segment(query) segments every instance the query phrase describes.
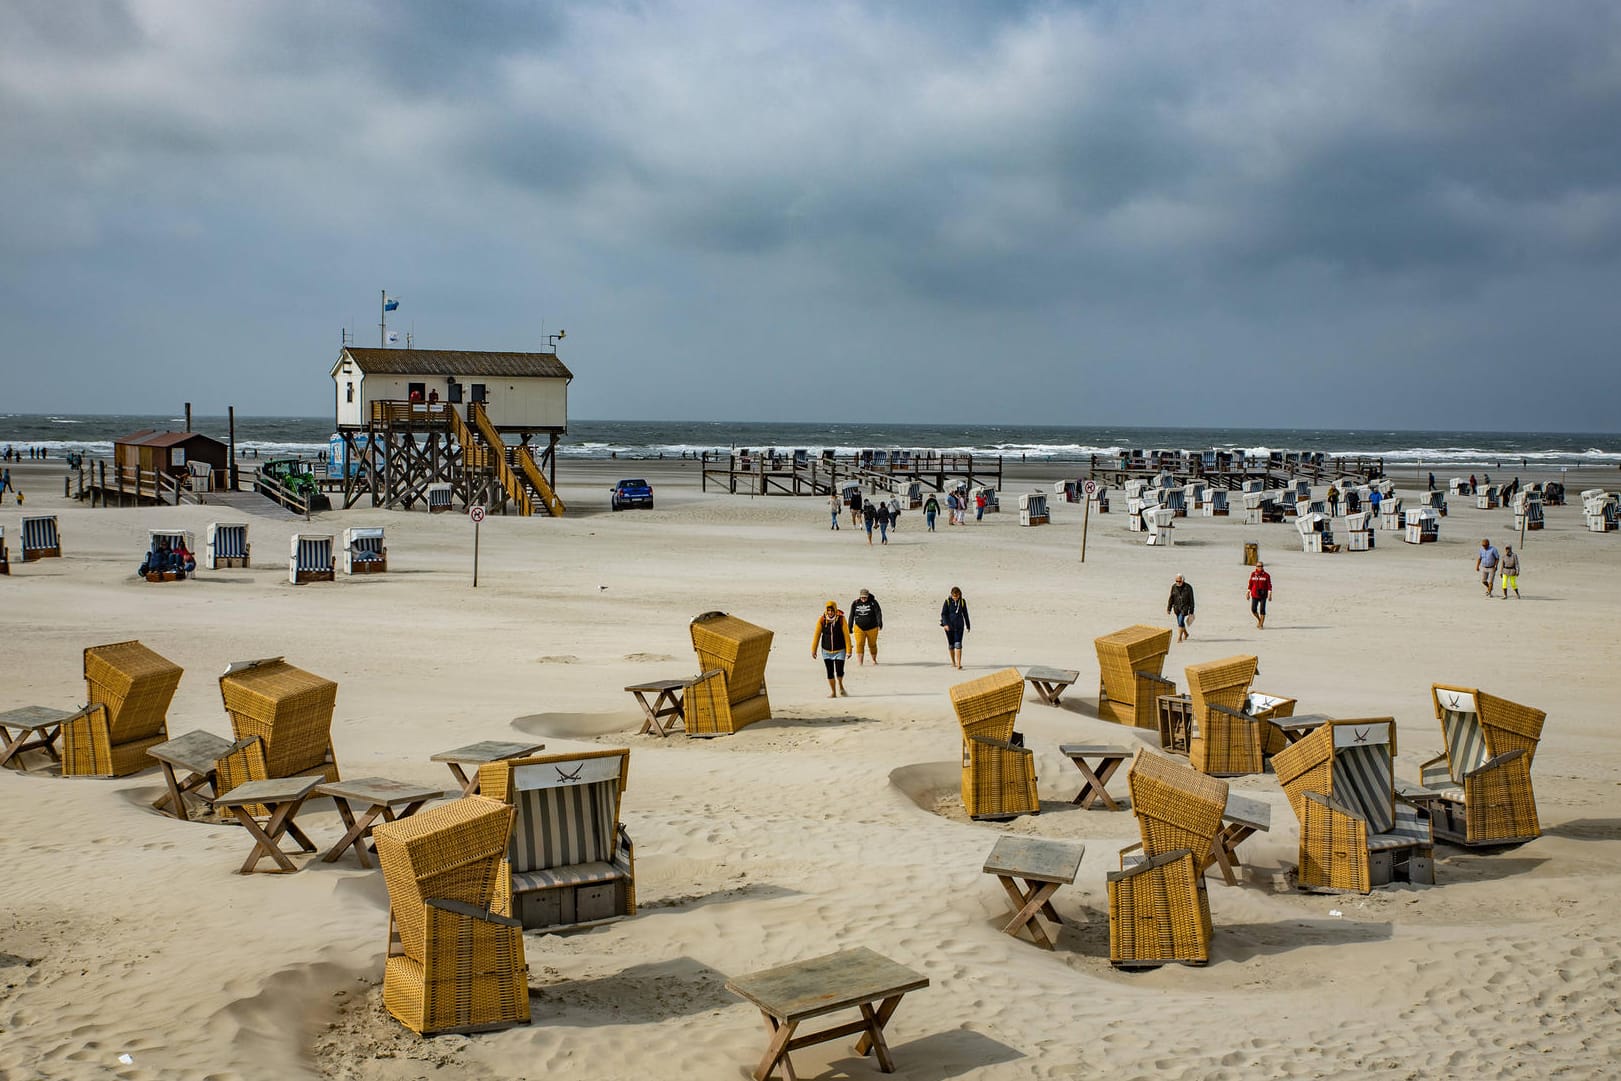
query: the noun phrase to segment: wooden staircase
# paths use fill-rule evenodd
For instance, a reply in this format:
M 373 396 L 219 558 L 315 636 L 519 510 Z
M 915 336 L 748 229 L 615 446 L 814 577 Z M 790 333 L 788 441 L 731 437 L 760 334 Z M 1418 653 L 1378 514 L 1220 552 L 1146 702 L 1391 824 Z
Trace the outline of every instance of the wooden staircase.
M 463 447 L 467 467 L 492 470 L 504 494 L 516 505 L 519 514 L 527 516 L 538 512 L 560 517 L 566 509 L 525 445 L 507 446 L 496 428 L 489 420 L 482 403 L 467 403 L 468 423 L 462 423 L 458 417 L 453 423 L 456 436 Z

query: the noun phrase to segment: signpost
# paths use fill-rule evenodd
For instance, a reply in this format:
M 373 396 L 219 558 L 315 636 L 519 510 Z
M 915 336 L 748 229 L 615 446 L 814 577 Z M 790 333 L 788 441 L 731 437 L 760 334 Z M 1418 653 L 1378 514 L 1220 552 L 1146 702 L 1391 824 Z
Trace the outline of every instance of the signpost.
M 1083 533 L 1081 551 L 1081 563 L 1085 561 L 1090 505 L 1094 496 L 1098 490 L 1098 483 L 1093 479 L 1087 479 L 1083 486 L 1084 497 L 1083 518 Z
M 474 505 L 469 508 L 469 516 L 474 526 L 473 580 L 473 588 L 478 588 L 479 541 L 479 528 L 486 515 L 486 508 L 480 505 Z

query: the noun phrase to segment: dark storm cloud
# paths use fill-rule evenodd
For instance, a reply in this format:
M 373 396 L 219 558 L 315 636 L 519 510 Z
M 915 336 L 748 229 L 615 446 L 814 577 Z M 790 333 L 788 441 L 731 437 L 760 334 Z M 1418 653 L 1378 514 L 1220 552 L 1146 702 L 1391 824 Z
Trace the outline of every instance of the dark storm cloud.
M 1461 387 L 1473 420 L 1513 427 L 1606 427 L 1598 402 L 1621 382 L 1592 343 L 1614 339 L 1621 238 L 1621 8 L 1602 3 L 954 3 L 922 5 L 739 3 L 186 3 L 170 0 L 61 4 L 30 0 L 0 7 L 0 198 L 17 211 L 0 219 L 0 314 L 14 348 L 86 358 L 110 349 L 173 358 L 152 317 L 242 336 L 242 382 L 305 351 L 314 375 L 278 409 L 318 408 L 332 323 L 353 324 L 380 283 L 408 294 L 425 343 L 522 346 L 566 303 L 582 367 L 603 375 L 575 381 L 582 412 L 712 410 L 704 394 L 655 385 L 652 355 L 720 373 L 759 357 L 819 367 L 784 415 L 844 415 L 841 380 L 872 377 L 871 358 L 884 358 L 874 415 L 907 408 L 906 420 L 960 407 L 952 392 L 993 351 L 1012 387 L 1084 374 L 1089 414 L 1047 397 L 1036 420 L 1098 420 L 1112 399 L 1151 422 L 1132 375 L 1139 363 L 1193 382 L 1188 421 L 1219 422 L 1247 399 L 1204 377 L 1206 363 L 1256 381 L 1316 379 L 1327 389 L 1353 370 Z M 1547 341 L 1581 393 L 1534 387 L 1514 404 L 1495 391 L 1555 312 Z M 63 297 L 115 282 L 118 298 L 90 325 L 62 325 Z M 1439 424 L 1416 403 L 1396 402 L 1386 423 Z M 263 297 L 255 314 L 210 312 L 215 297 Z M 644 402 L 595 388 L 655 386 Z M 37 408 L 57 405 L 43 382 L 31 389 Z M 760 411 L 742 394 L 720 413 Z M 1030 415 L 1010 399 L 997 416 Z

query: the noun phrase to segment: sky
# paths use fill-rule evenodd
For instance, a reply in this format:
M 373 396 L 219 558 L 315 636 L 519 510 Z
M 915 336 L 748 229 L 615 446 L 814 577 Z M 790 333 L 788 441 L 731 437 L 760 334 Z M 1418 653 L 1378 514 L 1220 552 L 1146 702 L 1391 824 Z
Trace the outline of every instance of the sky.
M 691 2 L 5 0 L 0 26 L 0 411 L 149 412 L 190 399 L 201 413 L 325 415 L 344 329 L 375 347 L 380 290 L 401 298 L 389 321 L 423 348 L 539 350 L 560 330 L 574 416 L 592 418 L 1616 431 L 1621 375 L 1621 6 L 1607 0 L 1356 0 L 1352 2 Z

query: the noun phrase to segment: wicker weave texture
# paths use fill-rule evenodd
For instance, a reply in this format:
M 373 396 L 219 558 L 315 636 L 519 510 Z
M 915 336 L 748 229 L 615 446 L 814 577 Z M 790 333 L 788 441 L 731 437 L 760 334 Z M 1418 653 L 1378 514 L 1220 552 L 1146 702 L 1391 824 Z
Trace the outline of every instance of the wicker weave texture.
M 1209 962 L 1212 925 L 1199 860 L 1185 849 L 1151 859 L 1131 869 L 1109 873 L 1107 880 L 1109 903 L 1110 962 L 1118 966 L 1156 965 L 1172 962 L 1203 964 Z
M 1094 639 L 1100 672 L 1099 714 L 1106 718 L 1144 728 L 1157 728 L 1157 718 L 1154 698 L 1163 693 L 1175 693 L 1174 686 L 1141 687 L 1137 673 L 1159 676 L 1170 647 L 1171 629 L 1142 625 L 1134 625 Z
M 1195 770 L 1213 776 L 1226 777 L 1260 773 L 1264 765 L 1263 725 L 1253 717 L 1239 715 L 1219 709 L 1209 708 L 1195 714 L 1199 734 L 1190 741 L 1190 762 Z
M 1228 796 L 1228 783 L 1204 775 L 1179 762 L 1139 747 L 1128 774 L 1128 785 L 1145 855 L 1151 858 L 1182 849 L 1190 850 L 1202 860 L 1209 850 L 1220 827 Z
M 702 670 L 719 669 L 726 674 L 729 700 L 734 704 L 744 702 L 764 692 L 766 667 L 774 632 L 725 613 L 708 613 L 693 620 L 690 626 L 691 638 Z
M 1303 886 L 1369 893 L 1371 889 L 1366 824 L 1362 819 L 1335 806 L 1322 794 L 1313 792 L 1303 800 L 1298 881 Z
M 1273 768 L 1297 818 L 1303 820 L 1305 795 L 1309 792 L 1331 793 L 1332 787 L 1333 724 L 1324 724 L 1299 741 L 1274 755 L 1272 761 Z
M 1529 840 L 1540 835 L 1540 826 L 1530 776 L 1530 756 L 1526 754 L 1493 759 L 1480 769 L 1465 777 L 1463 782 L 1466 831 L 1463 839 L 1466 844 L 1499 844 Z
M 1203 724 L 1208 705 L 1220 705 L 1234 711 L 1242 711 L 1258 667 L 1258 659 L 1252 655 L 1237 655 L 1213 661 L 1187 666 L 1185 672 L 1189 694 L 1193 701 L 1196 719 Z
M 330 732 L 338 685 L 334 681 L 314 675 L 278 659 L 220 677 L 223 704 L 230 716 L 235 739 L 258 737 L 265 741 L 265 765 L 268 777 L 284 777 L 312 773 L 331 761 Z
M 88 703 L 95 708 L 63 726 L 63 776 L 123 776 L 151 767 L 146 750 L 167 740 L 166 714 L 182 674 L 181 668 L 139 642 L 131 641 L 86 648 L 83 654 Z
M 1014 747 L 1005 742 L 975 738 L 965 738 L 961 785 L 962 798 L 967 814 L 973 818 L 1004 818 L 1039 813 L 1039 809 L 1033 752 L 1026 748 Z
M 965 739 L 976 736 L 1003 741 L 1009 740 L 1023 699 L 1024 681 L 1018 670 L 1010 667 L 979 678 L 954 685 L 949 690 L 950 698 Z
M 505 851 L 514 813 L 510 805 L 477 795 L 435 805 L 407 818 L 375 826 L 373 836 L 404 953 L 422 961 L 427 926 L 424 902 L 430 897 L 459 901 L 488 908 L 497 888 L 495 868 Z

